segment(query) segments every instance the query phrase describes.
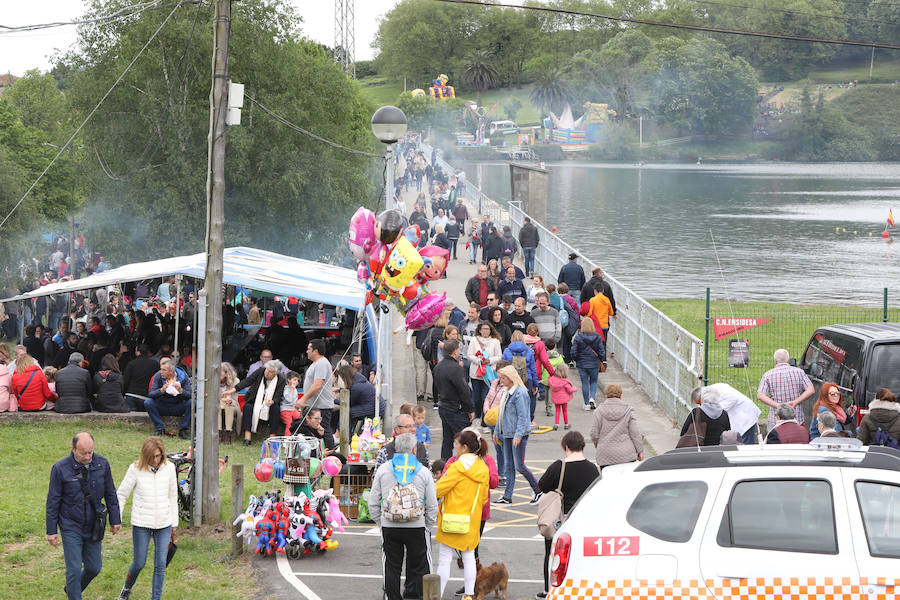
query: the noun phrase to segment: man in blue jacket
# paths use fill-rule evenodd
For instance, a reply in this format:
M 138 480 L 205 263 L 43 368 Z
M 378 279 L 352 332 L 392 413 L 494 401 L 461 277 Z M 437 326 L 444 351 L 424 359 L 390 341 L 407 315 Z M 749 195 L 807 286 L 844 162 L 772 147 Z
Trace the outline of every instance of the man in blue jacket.
M 160 371 L 153 376 L 148 397 L 144 404 L 146 410 L 155 426 L 155 436 L 167 435 L 160 415 L 175 416 L 182 416 L 182 420 L 178 434 L 181 439 L 190 440 L 191 410 L 191 380 L 187 374 L 176 368 L 174 361 L 169 358 L 165 358 L 160 361 Z
M 46 533 L 48 542 L 55 547 L 62 541 L 66 567 L 66 581 L 65 590 L 69 600 L 81 600 L 83 591 L 102 568 L 102 541 L 92 541 L 92 532 L 97 508 L 104 498 L 112 534 L 116 534 L 121 528 L 121 516 L 115 486 L 108 461 L 103 456 L 94 453 L 94 440 L 88 432 L 80 432 L 72 439 L 72 454 L 55 463 L 51 470 L 49 487 L 46 504 Z

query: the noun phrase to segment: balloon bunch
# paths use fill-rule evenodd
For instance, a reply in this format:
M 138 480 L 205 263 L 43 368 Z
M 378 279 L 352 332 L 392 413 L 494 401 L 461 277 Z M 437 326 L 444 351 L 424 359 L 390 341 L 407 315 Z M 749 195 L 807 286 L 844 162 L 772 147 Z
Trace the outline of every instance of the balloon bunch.
M 368 209 L 361 206 L 351 218 L 349 232 L 349 244 L 351 252 L 357 261 L 357 278 L 367 286 L 366 303 L 381 306 L 384 311 L 388 310 L 387 302 L 393 303 L 405 317 L 405 325 L 408 330 L 419 330 L 431 326 L 442 313 L 446 299 L 446 294 L 440 295 L 428 291 L 428 282 L 441 278 L 446 270 L 449 258 L 448 250 L 435 246 L 426 246 L 417 250 L 422 233 L 417 225 L 405 227 L 402 215 L 397 210 L 387 210 L 376 216 Z

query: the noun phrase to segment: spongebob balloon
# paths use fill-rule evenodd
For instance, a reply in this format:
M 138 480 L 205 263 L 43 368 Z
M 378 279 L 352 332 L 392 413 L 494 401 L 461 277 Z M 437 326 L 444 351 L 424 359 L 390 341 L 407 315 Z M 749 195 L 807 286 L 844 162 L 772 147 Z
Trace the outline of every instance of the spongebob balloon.
M 423 266 L 424 260 L 406 237 L 400 237 L 389 254 L 388 259 L 381 272 L 383 287 L 387 289 L 390 296 L 402 294 L 409 284 L 414 281 L 415 276 Z

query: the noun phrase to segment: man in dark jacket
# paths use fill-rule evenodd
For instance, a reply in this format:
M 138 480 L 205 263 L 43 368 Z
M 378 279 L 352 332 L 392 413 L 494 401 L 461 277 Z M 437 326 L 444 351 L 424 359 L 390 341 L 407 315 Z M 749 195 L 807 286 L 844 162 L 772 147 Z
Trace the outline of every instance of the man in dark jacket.
M 610 285 L 603 277 L 603 270 L 599 267 L 595 267 L 592 271 L 592 276 L 582 288 L 579 303 L 588 302 L 594 295 L 594 290 L 598 289 L 609 299 L 613 312 L 613 316 L 617 315 L 616 302 Z M 578 289 L 572 288 L 570 284 L 570 289 Z
M 465 380 L 464 368 L 459 364 L 460 344 L 458 340 L 450 339 L 445 341 L 443 351 L 444 357 L 434 369 L 435 388 L 440 396 L 439 413 L 442 423 L 443 436 L 441 451 L 441 458 L 448 459 L 452 454 L 454 436 L 471 424 L 474 414 L 474 409 L 471 398 L 471 390 Z
M 69 358 L 71 354 L 77 351 L 79 340 L 77 333 L 73 331 L 66 334 L 62 348 L 54 354 L 53 366 L 59 369 L 65 368 L 69 363 Z
M 569 262 L 562 266 L 557 277 L 557 283 L 566 283 L 569 289 L 574 294 L 577 290 L 580 295 L 580 290 L 584 287 L 586 280 L 583 267 L 577 263 L 579 256 L 573 252 L 568 255 Z
M 181 439 L 190 439 L 191 409 L 191 380 L 188 375 L 176 368 L 174 361 L 168 357 L 160 361 L 160 371 L 153 376 L 147 399 L 144 403 L 145 409 L 155 425 L 155 436 L 167 435 L 160 415 L 175 416 L 182 416 L 182 420 L 178 434 Z
M 525 298 L 520 296 L 514 301 L 514 310 L 507 315 L 505 322 L 511 331 L 520 331 L 524 334 L 527 333 L 527 326 L 535 322 L 531 314 L 526 311 L 526 302 Z
M 496 288 L 493 279 L 488 277 L 487 266 L 483 264 L 479 265 L 477 274 L 468 280 L 465 290 L 465 296 L 468 301 L 477 303 L 482 307 L 487 306 L 487 297 L 491 292 L 495 292 Z
M 72 454 L 54 464 L 51 470 L 46 506 L 46 536 L 50 545 L 56 547 L 62 540 L 66 567 L 66 582 L 65 589 L 68 600 L 81 600 L 83 591 L 100 572 L 102 565 L 102 541 L 92 541 L 92 531 L 97 509 L 104 499 L 112 534 L 118 533 L 121 528 L 121 518 L 120 509 L 109 463 L 103 456 L 94 453 L 94 440 L 89 433 L 83 432 L 75 435 L 72 441 Z
M 538 229 L 531 221 L 530 217 L 525 217 L 524 222 L 519 235 L 519 242 L 522 247 L 525 267 L 525 271 L 529 277 L 534 277 L 534 266 L 535 252 L 540 240 Z
M 39 365 L 44 366 L 44 354 L 43 345 L 38 333 L 38 328 L 40 327 L 33 324 L 30 324 L 25 327 L 25 336 L 22 344 L 26 347 L 28 353 Z
M 56 375 L 56 390 L 59 397 L 55 408 L 56 412 L 67 414 L 90 412 L 91 408 L 90 398 L 93 394 L 93 385 L 90 373 L 80 366 L 84 358 L 80 352 L 73 352 L 69 357 L 68 366 L 58 371 Z
M 152 378 L 160 369 L 159 361 L 152 357 L 152 352 L 147 345 L 142 344 L 135 349 L 136 357 L 129 362 L 123 374 L 126 401 L 133 412 L 141 412 L 145 411 L 144 401 L 147 400 Z
M 506 278 L 499 282 L 497 288 L 497 295 L 501 297 L 509 296 L 513 298 L 521 298 L 525 299 L 526 293 L 523 282 L 516 277 L 515 267 L 510 266 L 505 270 Z

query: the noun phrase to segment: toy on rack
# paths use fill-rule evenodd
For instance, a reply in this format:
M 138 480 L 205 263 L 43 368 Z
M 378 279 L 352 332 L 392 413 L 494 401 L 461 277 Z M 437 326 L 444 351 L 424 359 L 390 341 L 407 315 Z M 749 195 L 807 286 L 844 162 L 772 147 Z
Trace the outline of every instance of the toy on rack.
M 256 526 L 256 534 L 258 538 L 258 543 L 255 550 L 255 554 L 262 554 L 269 557 L 272 553 L 271 544 L 275 530 L 275 524 L 272 518 L 272 512 L 270 509 Z

